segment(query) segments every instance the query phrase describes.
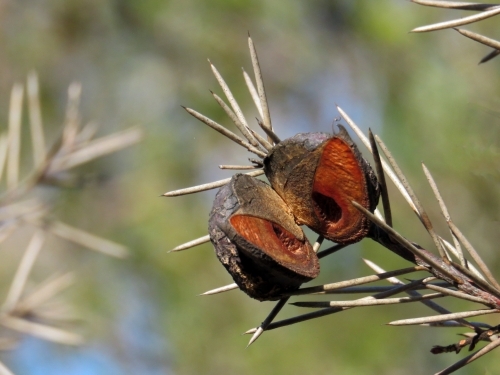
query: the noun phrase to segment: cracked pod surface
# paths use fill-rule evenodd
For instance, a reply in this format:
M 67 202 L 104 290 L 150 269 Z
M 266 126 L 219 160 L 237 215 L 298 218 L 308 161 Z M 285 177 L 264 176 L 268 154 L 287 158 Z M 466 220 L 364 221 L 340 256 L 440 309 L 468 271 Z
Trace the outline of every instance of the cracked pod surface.
M 283 201 L 269 185 L 255 178 L 242 174 L 235 174 L 227 185 L 223 186 L 216 195 L 209 220 L 209 231 L 210 239 L 214 246 L 217 257 L 231 275 L 240 288 L 251 297 L 260 300 L 275 300 L 280 298 L 282 294 L 299 288 L 301 284 L 319 276 L 319 261 L 302 230 L 297 224 Z
M 298 224 L 307 226 L 324 237 L 337 243 L 346 244 L 357 242 L 366 236 L 371 226 L 369 220 L 352 205 L 351 201 L 356 201 L 373 213 L 378 203 L 379 195 L 379 185 L 374 173 L 368 162 L 364 159 L 344 127 L 339 125 L 339 132 L 335 134 L 321 133 L 302 133 L 281 142 L 275 146 L 264 160 L 264 170 L 273 188 L 289 206 Z

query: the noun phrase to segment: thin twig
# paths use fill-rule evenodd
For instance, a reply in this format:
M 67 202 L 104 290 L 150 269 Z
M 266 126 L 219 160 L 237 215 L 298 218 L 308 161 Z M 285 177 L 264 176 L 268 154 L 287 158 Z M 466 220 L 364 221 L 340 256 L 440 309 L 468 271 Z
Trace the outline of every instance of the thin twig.
M 402 236 L 392 228 L 387 225 L 386 223 L 379 219 L 369 211 L 362 206 L 356 202 L 351 203 L 359 210 L 365 214 L 368 218 L 370 220 L 381 228 L 387 233 L 396 241 L 407 250 L 414 254 L 418 258 L 419 258 L 440 272 L 451 280 L 453 280 L 458 283 L 463 282 L 457 278 L 457 276 L 452 274 L 440 264 L 437 260 L 432 258 L 427 254 L 423 252 Z
M 444 288 L 436 285 L 430 284 L 426 284 L 427 288 L 447 295 L 461 299 L 462 299 L 486 305 L 490 307 L 491 307 L 491 304 L 490 304 L 485 300 L 481 298 L 472 296 L 462 292 L 458 291 L 451 290 L 448 288 Z
M 500 291 L 493 286 L 482 279 L 477 277 L 477 276 L 468 269 L 456 263 L 452 263 L 454 267 L 454 268 L 458 270 L 469 278 L 483 290 L 500 299 Z

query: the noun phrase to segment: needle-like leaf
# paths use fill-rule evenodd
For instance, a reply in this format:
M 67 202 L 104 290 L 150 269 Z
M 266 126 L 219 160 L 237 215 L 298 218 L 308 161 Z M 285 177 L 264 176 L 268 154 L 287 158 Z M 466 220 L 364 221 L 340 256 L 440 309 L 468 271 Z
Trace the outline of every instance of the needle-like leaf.
M 445 297 L 447 296 L 441 293 L 435 293 L 433 294 L 429 294 L 418 296 L 412 297 L 390 298 L 386 299 L 368 300 L 363 301 L 359 300 L 355 301 L 323 301 L 315 302 L 317 301 L 297 302 L 291 304 L 300 307 L 320 308 L 331 307 L 364 307 L 369 306 L 388 305 L 405 303 L 420 302 L 423 300 L 435 299 Z
M 16 188 L 19 180 L 20 156 L 21 126 L 23 94 L 24 90 L 22 84 L 15 84 L 12 88 L 9 112 L 9 124 L 8 147 L 9 150 L 7 164 L 7 186 L 10 191 Z
M 422 32 L 426 32 L 440 30 L 449 28 L 453 28 L 464 25 L 480 21 L 494 16 L 500 13 L 500 6 L 498 6 L 486 11 L 481 12 L 481 13 L 466 17 L 449 21 L 433 24 L 416 28 L 410 31 L 415 33 Z
M 262 119 L 263 117 L 263 112 L 259 97 L 259 96 L 251 79 L 247 72 L 243 69 L 243 73 L 244 79 L 253 101 L 261 117 Z
M 459 240 L 464 246 L 467 251 L 468 251 L 472 258 L 477 264 L 480 269 L 484 274 L 488 280 L 495 288 L 500 294 L 500 286 L 489 269 L 488 267 L 471 244 L 454 223 L 450 219 L 448 222 L 449 227 Z
M 234 170 L 252 170 L 257 169 L 259 168 L 253 165 L 219 165 L 220 170 L 221 169 Z
M 211 92 L 214 98 L 217 102 L 230 118 L 236 126 L 249 142 L 252 145 L 257 148 L 261 147 L 253 135 L 249 132 L 247 123 L 243 123 L 241 120 L 226 104 L 217 94 Z
M 68 225 L 59 221 L 54 221 L 48 226 L 48 230 L 52 233 L 62 238 L 90 249 L 95 250 L 114 257 L 123 258 L 128 255 L 128 250 L 124 246 L 103 238 L 99 237 L 77 228 Z
M 239 105 L 233 95 L 231 91 L 223 78 L 214 65 L 209 61 L 210 65 L 213 73 L 220 86 L 229 102 L 233 110 L 236 117 L 241 125 L 248 128 L 248 124 L 242 111 Z M 238 128 L 241 127 L 237 124 Z M 224 102 L 221 100 L 222 104 Z M 219 103 L 220 104 L 219 100 L 217 100 Z
M 370 128 L 369 131 L 369 137 L 371 149 L 371 152 L 373 156 L 378 180 L 380 187 L 383 206 L 384 212 L 384 217 L 387 224 L 392 227 L 392 216 L 389 197 L 385 177 L 385 175 L 382 163 L 374 137 Z
M 208 295 L 212 295 L 221 293 L 232 290 L 237 289 L 238 289 L 238 285 L 235 283 L 233 283 L 225 286 L 210 290 L 199 295 L 201 296 Z
M 411 273 L 426 270 L 426 267 L 417 266 L 411 267 L 368 276 L 343 281 L 334 283 L 304 288 L 288 293 L 290 295 L 319 294 L 320 294 L 342 288 L 356 286 L 387 279 L 387 278 Z
M 448 314 L 452 312 L 448 310 L 431 300 L 425 300 L 421 302 L 431 309 L 441 314 Z M 364 262 L 374 271 L 380 273 L 385 271 L 385 270 L 370 260 L 364 259 Z M 474 328 L 474 324 L 463 319 L 459 319 L 455 322 L 461 326 L 466 327 L 473 329 Z M 404 285 L 404 283 L 395 277 L 392 277 L 387 279 L 391 284 L 396 285 Z M 411 296 L 420 296 L 421 294 L 414 290 L 409 290 L 405 292 Z
M 190 241 L 180 245 L 169 251 L 167 252 L 176 252 L 186 250 L 193 247 L 206 243 L 210 241 L 210 237 L 211 236 L 207 235 Z
M 250 127 L 249 130 L 252 134 L 267 151 L 268 151 L 272 150 L 273 146 L 273 145 L 266 140 L 266 139 L 252 129 Z
M 0 361 L 0 375 L 14 375 L 4 364 Z
M 191 187 L 173 191 L 168 192 L 163 194 L 162 196 L 171 197 L 185 195 L 213 189 L 220 187 L 228 183 L 232 178 L 225 178 L 227 179 L 220 180 L 213 182 L 201 185 Z M 245 174 L 254 177 L 264 174 L 264 170 L 258 169 L 260 170 L 253 171 Z
M 265 89 L 261 71 L 256 50 L 253 41 L 249 35 L 248 39 L 248 43 L 254 72 L 255 76 L 255 80 L 257 85 L 257 90 L 260 101 L 260 104 L 262 109 L 263 123 L 265 127 L 268 131 L 273 132 L 273 130 Z
M 422 164 L 423 169 L 427 179 L 432 189 L 441 209 L 442 213 L 445 218 L 447 222 L 451 221 L 451 218 L 447 208 L 436 184 L 430 172 L 426 166 Z M 451 234 L 453 239 L 457 255 L 460 262 L 464 267 L 466 263 L 464 256 L 457 238 L 454 234 L 450 229 Z
M 383 160 L 381 160 L 384 170 L 400 192 L 403 197 L 407 202 L 415 213 L 419 216 L 419 213 L 415 205 L 396 175 L 392 170 L 388 163 Z M 347 123 L 356 134 L 362 142 L 367 148 L 371 153 L 371 148 L 370 143 L 368 139 L 362 131 L 346 113 L 337 105 L 337 109 L 341 115 Z
M 32 141 L 34 166 L 39 166 L 45 159 L 46 148 L 45 143 L 45 139 L 43 129 L 43 125 L 40 106 L 38 78 L 35 72 L 31 72 L 28 76 L 27 81 L 28 106 Z
M 270 313 L 262 323 L 256 330 L 247 345 L 247 348 L 259 338 L 264 331 L 268 329 L 268 328 L 271 323 L 287 302 L 288 301 L 290 297 L 287 297 L 280 299 L 273 309 Z
M 396 326 L 407 325 L 415 325 L 425 323 L 439 322 L 443 321 L 460 319 L 461 318 L 465 318 L 484 315 L 496 313 L 500 313 L 500 310 L 494 309 L 488 310 L 478 310 L 465 312 L 446 314 L 418 318 L 399 320 L 388 323 L 388 325 Z
M 13 279 L 11 286 L 9 290 L 5 301 L 2 307 L 2 311 L 9 311 L 13 309 L 20 299 L 30 273 L 41 249 L 45 240 L 45 235 L 43 230 L 37 230 L 34 234 L 24 254 L 20 264 Z
M 7 315 L 3 315 L 0 320 L 0 324 L 5 327 L 19 332 L 28 334 L 39 337 L 43 339 L 67 345 L 79 345 L 83 343 L 83 339 L 80 335 L 54 327 L 43 324 L 33 322 L 23 319 Z
M 475 3 L 463 2 L 435 0 L 411 0 L 411 2 L 421 5 L 450 9 L 462 10 L 481 11 L 490 10 L 498 7 L 498 4 L 489 4 Z
M 415 205 L 417 210 L 419 214 L 417 215 L 426 229 L 430 235 L 441 257 L 446 261 L 448 260 L 447 255 L 438 237 L 433 228 L 433 226 L 429 218 L 420 201 L 408 182 L 406 177 L 403 173 L 399 166 L 390 152 L 386 146 L 378 136 L 375 136 L 375 139 L 385 155 L 392 167 L 397 176 Z
M 488 46 L 493 48 L 497 50 L 500 50 L 500 42 L 496 40 L 486 37 L 480 34 L 476 33 L 463 29 L 459 29 L 455 28 L 456 31 L 465 36 L 471 39 Z
M 194 110 L 189 108 L 183 107 L 188 113 L 200 121 L 212 128 L 241 146 L 245 148 L 249 151 L 263 158 L 268 154 L 256 148 L 232 132 L 216 122 L 198 112 Z

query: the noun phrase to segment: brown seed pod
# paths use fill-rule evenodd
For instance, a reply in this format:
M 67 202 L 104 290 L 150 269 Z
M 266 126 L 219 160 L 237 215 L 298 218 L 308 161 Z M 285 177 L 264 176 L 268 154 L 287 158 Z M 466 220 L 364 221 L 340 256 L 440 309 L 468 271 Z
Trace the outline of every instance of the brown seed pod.
M 229 183 L 221 188 L 215 198 L 209 221 L 209 234 L 217 256 L 241 289 L 251 297 L 260 300 L 275 300 L 280 298 L 283 293 L 297 289 L 301 284 L 318 276 L 319 272 L 319 260 L 301 229 L 295 222 L 283 200 L 264 182 L 243 174 L 235 174 Z
M 372 212 L 378 203 L 379 195 L 379 186 L 374 173 L 367 161 L 364 159 L 345 129 L 339 125 L 339 132 L 333 135 L 325 133 L 301 133 L 276 145 L 264 160 L 264 170 L 273 188 L 289 206 L 299 225 L 305 224 L 313 230 L 328 239 L 338 243 L 345 244 L 357 242 L 366 236 L 371 225 L 369 220 L 351 205 L 351 201 L 356 201 Z

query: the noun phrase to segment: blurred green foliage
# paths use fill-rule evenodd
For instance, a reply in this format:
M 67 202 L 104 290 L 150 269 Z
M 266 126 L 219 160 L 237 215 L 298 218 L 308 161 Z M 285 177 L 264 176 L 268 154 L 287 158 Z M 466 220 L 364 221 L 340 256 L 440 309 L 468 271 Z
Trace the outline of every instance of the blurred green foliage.
M 154 311 L 150 323 L 164 340 L 158 343 L 159 360 L 176 374 L 429 374 L 458 359 L 454 354 L 435 356 L 428 353 L 433 344 L 445 345 L 457 341 L 456 330 L 383 327 L 389 320 L 433 313 L 422 306 L 365 308 L 266 333 L 251 348 L 244 350 L 248 339 L 239 335 L 262 321 L 273 304 L 254 301 L 237 291 L 212 297 L 196 297 L 200 292 L 233 282 L 216 259 L 209 244 L 182 253 L 166 255 L 166 251 L 183 242 L 206 234 L 207 218 L 214 192 L 169 199 L 157 197 L 166 191 L 230 176 L 218 170 L 217 164 L 243 164 L 249 155 L 184 113 L 179 104 L 187 105 L 225 124 L 229 124 L 207 90 L 219 90 L 206 61 L 207 56 L 218 67 L 251 119 L 255 113 L 241 76 L 241 66 L 250 71 L 246 32 L 251 32 L 259 54 L 276 132 L 283 137 L 306 131 L 330 131 L 337 102 L 364 129 L 371 127 L 384 139 L 408 175 L 442 235 L 448 233 L 419 165 L 423 160 L 434 174 L 455 221 L 495 271 L 500 265 L 496 244 L 500 241 L 498 185 L 500 181 L 498 102 L 500 93 L 499 59 L 477 67 L 478 60 L 490 51 L 450 30 L 419 35 L 407 33 L 414 27 L 463 15 L 420 6 L 399 0 L 359 1 L 347 0 L 282 1 L 120 0 L 24 0 L 0 5 L 0 117 L 6 124 L 9 89 L 15 81 L 23 81 L 29 70 L 36 69 L 41 80 L 44 120 L 55 138 L 64 113 L 66 87 L 74 79 L 83 83 L 82 113 L 85 120 L 95 120 L 102 124 L 103 134 L 140 122 L 147 132 L 145 141 L 139 146 L 96 163 L 92 168 L 100 177 L 80 192 L 67 191 L 59 214 L 68 222 L 131 247 L 132 257 L 122 262 L 78 250 L 46 250 L 52 260 L 39 267 L 78 269 L 79 280 L 71 295 L 87 322 L 90 343 L 101 340 L 114 352 L 120 352 L 120 316 L 138 301 L 129 300 L 131 282 L 139 286 L 141 301 Z M 387 269 L 406 264 L 367 240 L 325 261 L 319 281 L 329 282 L 369 274 L 360 257 L 368 257 Z M 398 193 L 392 191 L 396 228 L 407 237 L 431 249 L 431 242 Z M 492 355 L 467 368 L 470 373 L 496 372 Z M 498 33 L 498 26 L 488 21 L 469 28 L 490 35 Z M 278 318 L 302 312 L 299 308 L 288 307 Z

